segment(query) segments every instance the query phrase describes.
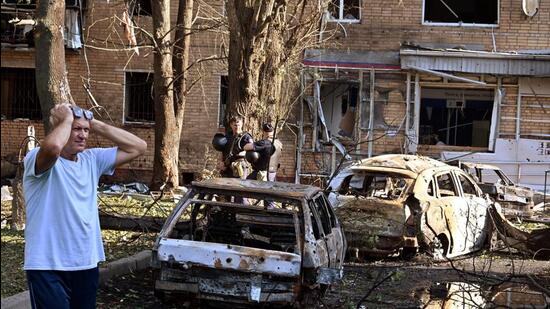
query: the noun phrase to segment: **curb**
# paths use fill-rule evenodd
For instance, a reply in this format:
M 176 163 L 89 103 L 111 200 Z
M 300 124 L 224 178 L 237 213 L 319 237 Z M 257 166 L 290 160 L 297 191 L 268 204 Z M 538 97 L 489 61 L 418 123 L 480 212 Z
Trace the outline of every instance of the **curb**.
M 100 267 L 99 272 L 99 285 L 101 286 L 114 277 L 130 273 L 144 269 L 150 266 L 151 250 L 144 250 L 132 256 L 120 259 L 109 263 Z M 31 308 L 30 297 L 29 290 L 1 299 L 1 309 L 26 309 Z

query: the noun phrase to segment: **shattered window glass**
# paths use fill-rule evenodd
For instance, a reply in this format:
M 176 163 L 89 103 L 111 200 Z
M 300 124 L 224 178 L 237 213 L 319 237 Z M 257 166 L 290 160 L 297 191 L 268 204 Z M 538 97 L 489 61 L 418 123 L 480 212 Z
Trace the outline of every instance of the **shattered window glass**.
M 467 178 L 463 175 L 459 175 L 460 182 L 463 189 L 464 194 L 474 195 L 477 196 L 477 192 L 473 183 Z
M 331 0 L 328 6 L 328 10 L 330 17 L 334 20 L 360 20 L 360 16 L 361 0 Z
M 262 205 L 266 197 L 242 192 L 224 192 L 226 193 L 198 193 L 185 202 L 190 204 L 185 210 L 176 215 L 175 223 L 168 232 L 171 238 L 217 243 L 222 243 L 271 250 L 295 253 L 299 252 L 297 229 L 297 212 L 301 210 L 300 201 L 278 199 L 270 196 L 269 201 L 274 202 L 276 206 L 272 208 Z
M 437 182 L 439 190 L 440 195 L 441 197 L 454 196 L 458 196 L 456 189 L 452 180 L 452 178 L 451 174 L 447 173 L 437 176 Z
M 400 198 L 405 191 L 407 183 L 403 177 L 379 174 L 357 174 L 352 177 L 350 175 L 349 185 L 343 185 L 339 192 L 341 194 L 380 198 L 393 200 Z

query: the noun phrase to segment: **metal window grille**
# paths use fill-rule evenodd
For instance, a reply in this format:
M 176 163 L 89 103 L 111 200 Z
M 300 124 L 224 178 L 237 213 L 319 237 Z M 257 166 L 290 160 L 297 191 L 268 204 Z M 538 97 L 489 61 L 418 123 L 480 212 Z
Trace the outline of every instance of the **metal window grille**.
M 155 118 L 153 85 L 153 73 L 144 72 L 126 72 L 125 87 L 126 114 L 125 121 L 132 122 L 154 122 Z
M 38 120 L 42 119 L 41 109 L 36 89 L 35 73 L 35 69 L 21 68 L 1 68 L 1 107 L 2 119 L 11 119 L 24 118 L 34 120 Z

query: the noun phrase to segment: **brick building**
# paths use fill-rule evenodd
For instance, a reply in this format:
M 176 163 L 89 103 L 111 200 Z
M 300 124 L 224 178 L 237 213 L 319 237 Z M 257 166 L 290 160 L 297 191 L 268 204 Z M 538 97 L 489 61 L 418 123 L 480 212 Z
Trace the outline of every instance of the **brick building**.
M 286 180 L 312 181 L 326 178 L 337 166 L 344 147 L 353 158 L 392 152 L 416 152 L 437 157 L 450 158 L 475 152 L 469 159 L 504 163 L 506 172 L 525 182 L 539 182 L 528 178 L 532 173 L 537 180 L 541 170 L 550 169 L 550 50 L 550 4 L 545 2 L 492 0 L 446 1 L 425 0 L 375 1 L 334 0 L 322 22 L 324 42 L 322 48 L 305 51 L 302 76 L 304 95 L 280 136 L 284 145 L 283 160 L 279 174 Z M 76 0 L 72 4 L 67 0 L 68 29 L 81 29 L 80 33 L 67 33 L 66 60 L 72 94 L 80 105 L 91 107 L 95 105 L 83 86 L 87 86 L 99 105 L 104 106 L 95 113 L 145 138 L 150 146 L 147 154 L 120 172 L 129 181 L 150 179 L 153 158 L 154 126 L 151 91 L 153 57 L 150 48 L 141 47 L 139 55 L 131 48 L 122 48 L 127 42 L 119 19 L 127 6 L 122 0 L 102 1 L 90 0 L 83 6 Z M 32 6 L 23 7 L 4 0 L 2 6 L 2 157 L 17 152 L 30 124 L 35 127 L 37 137 L 43 136 L 37 97 L 34 93 L 34 48 L 28 45 L 28 26 L 10 21 L 32 19 Z M 189 180 L 206 166 L 212 166 L 217 155 L 210 145 L 211 138 L 220 125 L 227 95 L 226 67 L 223 63 L 211 61 L 193 68 L 192 79 L 199 80 L 187 99 L 180 155 L 180 168 L 183 180 Z M 224 38 L 215 32 L 202 32 L 193 35 L 190 55 L 196 59 L 222 54 Z M 137 24 L 147 27 L 151 22 L 146 1 L 137 0 L 129 11 Z M 106 141 L 92 138 L 92 145 L 108 146 Z M 223 13 L 223 5 L 213 6 L 208 9 Z M 78 47 L 79 36 L 86 45 Z M 501 153 L 514 153 L 502 158 Z M 175 0 L 172 11 L 176 12 Z
M 350 156 L 358 158 L 385 153 L 418 153 L 448 160 L 459 158 L 463 160 L 496 163 L 517 182 L 540 188 L 544 182 L 544 170 L 550 170 L 550 43 L 550 4 L 537 1 L 451 1 L 425 0 L 375 1 L 340 0 L 332 2 L 339 5 L 327 16 L 324 26 L 330 39 L 323 48 L 305 51 L 303 81 L 305 92 L 300 114 L 300 136 L 306 135 L 298 146 L 297 178 L 312 177 L 327 177 L 338 166 L 344 147 Z

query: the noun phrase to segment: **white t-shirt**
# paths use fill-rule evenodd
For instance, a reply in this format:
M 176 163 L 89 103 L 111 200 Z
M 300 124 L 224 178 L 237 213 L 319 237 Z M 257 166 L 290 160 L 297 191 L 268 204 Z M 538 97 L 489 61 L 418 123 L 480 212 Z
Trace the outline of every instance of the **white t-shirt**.
M 72 161 L 59 157 L 55 164 L 47 171 L 39 175 L 35 175 L 35 162 L 39 148 L 34 149 L 27 154 L 24 160 L 25 171 L 23 178 L 23 188 L 26 205 L 25 252 L 24 270 L 62 270 L 69 271 L 90 269 L 96 267 L 98 262 L 106 260 L 101 236 L 97 202 L 97 187 L 101 174 L 112 175 L 115 167 L 117 148 L 113 148 L 94 148 L 85 150 L 77 155 L 77 161 Z

